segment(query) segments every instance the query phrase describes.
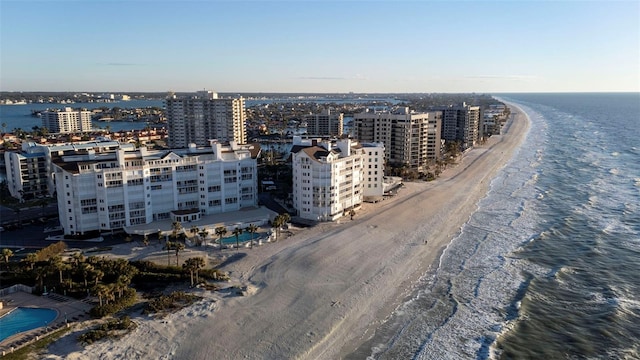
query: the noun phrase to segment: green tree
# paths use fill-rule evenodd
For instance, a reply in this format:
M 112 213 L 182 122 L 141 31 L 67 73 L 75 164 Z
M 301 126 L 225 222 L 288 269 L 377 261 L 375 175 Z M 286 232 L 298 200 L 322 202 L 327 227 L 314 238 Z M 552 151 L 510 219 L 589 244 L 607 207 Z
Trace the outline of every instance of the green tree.
M 252 224 L 250 224 L 245 230 L 251 234 L 250 243 L 250 247 L 252 250 L 253 245 L 253 241 L 255 233 L 257 232 L 258 228 L 256 225 Z
M 91 275 L 93 279 L 95 282 L 95 286 L 97 286 L 99 282 L 103 279 L 104 275 L 105 275 L 103 271 L 99 269 L 94 269 L 91 271 Z
M 3 248 L 5 249 L 2 249 L 2 255 L 6 264 L 7 268 L 8 271 L 9 269 L 9 262 L 10 258 L 14 255 L 13 251 L 7 248 Z
M 180 233 L 183 229 L 182 224 L 178 221 L 174 221 L 172 224 L 172 232 L 171 237 L 175 240 L 173 241 L 177 241 L 180 235 Z
M 170 241 L 167 241 L 165 246 L 167 250 L 168 262 L 167 266 L 170 266 L 171 254 L 171 250 L 173 247 L 175 243 Z
M 93 265 L 92 265 L 88 263 L 82 263 L 80 269 L 80 271 L 83 277 L 84 284 L 86 290 L 88 287 L 88 279 L 93 273 L 94 269 Z
M 219 242 L 220 250 L 222 250 L 222 238 L 227 234 L 228 230 L 224 226 L 220 226 L 215 228 L 215 233 L 219 238 Z
M 118 297 L 120 297 L 121 298 L 123 293 L 125 289 L 127 289 L 131 282 L 131 276 L 128 274 L 120 274 L 117 279 L 114 285 L 115 290 L 118 292 Z
M 196 283 L 200 282 L 199 281 L 198 274 L 199 269 L 203 268 L 205 264 L 204 259 L 200 257 L 197 257 L 193 258 L 188 258 L 182 266 L 183 268 L 184 269 L 190 272 L 191 287 L 192 286 L 194 286 L 194 279 L 193 277 L 195 272 L 196 279 Z
M 72 256 L 71 259 L 74 267 L 77 269 L 81 266 L 79 265 L 85 261 L 85 258 L 82 252 L 77 251 L 79 252 L 75 252 Z
M 236 227 L 232 232 L 232 233 L 236 238 L 236 251 L 240 250 L 239 249 L 239 239 L 240 233 L 241 235 L 243 231 L 242 228 L 238 227 Z
M 194 225 L 189 230 L 190 233 L 192 238 L 193 238 L 198 235 L 199 229 L 198 227 Z
M 29 270 L 33 270 L 34 266 L 38 259 L 37 258 L 37 254 L 35 253 L 28 253 L 22 261 L 26 263 L 29 267 Z
M 201 244 L 205 241 L 209 233 L 206 229 L 205 230 L 204 228 L 200 230 L 199 234 L 201 241 L 200 239 Z
M 69 265 L 64 262 L 60 256 L 55 256 L 50 258 L 48 262 L 50 267 L 53 271 L 57 271 L 59 275 L 59 283 L 62 284 L 63 282 L 63 273 L 64 271 L 69 269 Z
M 40 291 L 44 291 L 44 280 L 48 272 L 47 268 L 43 266 L 39 266 L 34 269 L 34 275 L 39 284 L 39 289 Z
M 281 227 L 285 225 L 287 222 L 291 220 L 290 214 L 286 213 L 282 213 L 274 218 L 272 226 L 276 229 L 276 240 L 280 239 L 279 238 Z
M 176 258 L 176 266 L 179 266 L 179 253 L 185 249 L 185 245 L 181 243 L 177 242 L 175 244 L 174 242 L 174 247 Z
M 100 306 L 104 305 L 103 304 L 103 299 L 108 299 L 109 297 L 112 292 L 112 289 L 108 286 L 103 284 L 99 284 L 94 287 L 93 292 L 95 296 L 98 296 Z

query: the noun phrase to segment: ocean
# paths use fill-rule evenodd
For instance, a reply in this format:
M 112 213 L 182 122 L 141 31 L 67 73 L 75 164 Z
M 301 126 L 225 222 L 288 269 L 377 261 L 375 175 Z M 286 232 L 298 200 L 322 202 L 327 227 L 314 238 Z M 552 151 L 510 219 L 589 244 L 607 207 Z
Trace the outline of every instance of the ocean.
M 372 339 L 359 347 L 349 358 L 394 359 L 640 359 L 640 94 L 621 94 L 502 94 L 496 97 L 520 106 L 530 117 L 531 127 L 522 146 L 493 180 L 487 195 L 477 204 L 478 208 L 441 256 L 439 266 L 425 274 L 411 295 L 376 331 Z

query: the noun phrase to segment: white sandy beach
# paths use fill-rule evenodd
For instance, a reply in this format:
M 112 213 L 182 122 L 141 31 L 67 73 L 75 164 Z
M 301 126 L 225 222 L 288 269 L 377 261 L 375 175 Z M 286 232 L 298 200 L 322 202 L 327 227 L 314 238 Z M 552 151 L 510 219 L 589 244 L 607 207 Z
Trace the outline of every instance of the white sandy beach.
M 249 295 L 242 297 L 224 293 L 200 292 L 206 299 L 161 320 L 138 320 L 139 327 L 121 340 L 101 342 L 84 348 L 69 344 L 75 339 L 71 336 L 52 345 L 46 358 L 95 359 L 282 359 L 286 358 L 331 359 L 343 357 L 366 340 L 411 290 L 411 286 L 427 271 L 437 266 L 440 255 L 476 208 L 477 202 L 486 194 L 490 181 L 511 157 L 526 135 L 529 125 L 526 115 L 511 105 L 513 117 L 506 125 L 504 135 L 492 137 L 487 143 L 468 152 L 458 166 L 446 170 L 437 181 L 408 183 L 395 198 L 376 204 L 365 204 L 352 221 L 345 217 L 338 223 L 328 223 L 300 231 L 282 241 L 244 250 L 246 257 L 224 267 L 236 283 L 249 285 Z

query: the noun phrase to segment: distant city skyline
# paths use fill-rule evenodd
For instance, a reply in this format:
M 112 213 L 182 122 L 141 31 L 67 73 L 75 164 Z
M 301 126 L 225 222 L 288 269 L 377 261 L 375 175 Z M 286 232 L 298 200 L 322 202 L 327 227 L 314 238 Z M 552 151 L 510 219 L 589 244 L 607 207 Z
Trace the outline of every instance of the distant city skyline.
M 640 1 L 454 1 L 351 1 L 331 2 L 309 1 L 117 1 L 26 1 L 0 0 L 0 91 L 90 91 L 123 92 L 196 91 L 204 88 L 219 92 L 388 93 L 426 92 L 575 92 L 640 91 Z

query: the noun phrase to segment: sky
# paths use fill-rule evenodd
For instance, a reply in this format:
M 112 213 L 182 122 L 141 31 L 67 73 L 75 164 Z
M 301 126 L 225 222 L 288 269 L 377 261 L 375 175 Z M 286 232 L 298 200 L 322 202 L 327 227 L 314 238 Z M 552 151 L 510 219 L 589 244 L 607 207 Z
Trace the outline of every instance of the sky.
M 64 1 L 0 0 L 0 91 L 19 91 L 151 92 L 213 90 L 218 92 L 393 93 L 422 92 L 597 92 L 640 91 L 640 1 L 397 1 L 391 0 L 369 1 L 294 1 L 84 0 Z

